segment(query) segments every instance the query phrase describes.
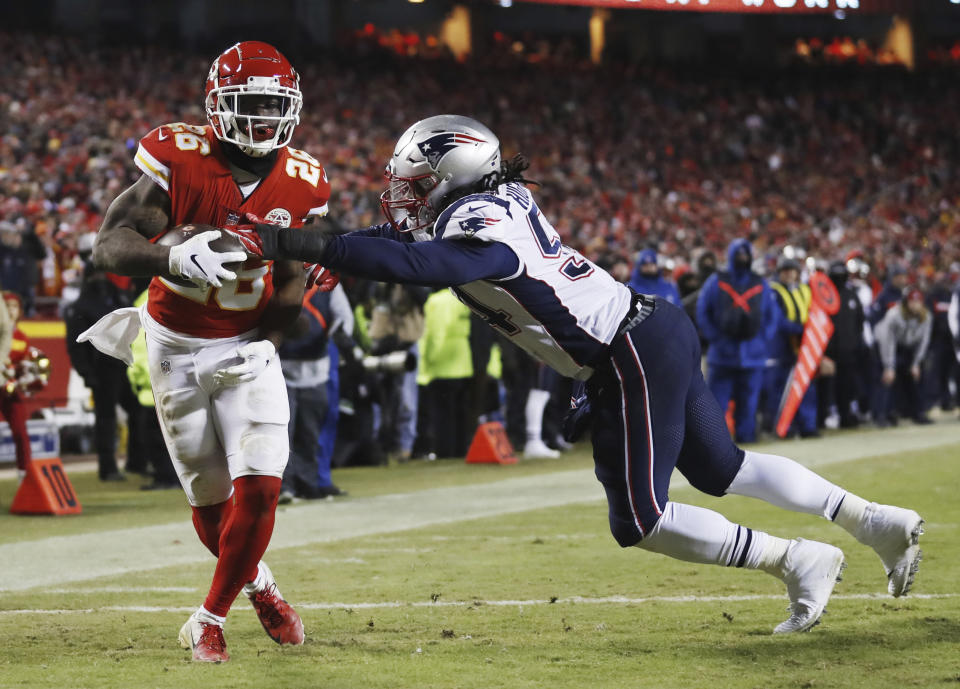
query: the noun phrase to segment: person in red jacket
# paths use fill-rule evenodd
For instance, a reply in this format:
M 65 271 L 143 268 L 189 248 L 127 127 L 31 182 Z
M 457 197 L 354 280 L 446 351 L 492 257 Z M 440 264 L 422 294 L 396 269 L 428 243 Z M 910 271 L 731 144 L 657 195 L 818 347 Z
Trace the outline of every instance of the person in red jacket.
M 26 337 L 16 326 L 22 312 L 21 298 L 13 292 L 4 292 L 3 297 L 10 315 L 10 324 L 14 328 L 9 358 L 4 368 L 4 384 L 0 391 L 0 414 L 8 424 L 16 447 L 16 464 L 19 478 L 22 479 L 31 460 L 31 447 L 26 423 L 28 416 L 24 395 L 19 385 L 16 384 L 16 371 L 27 356 L 30 348 Z

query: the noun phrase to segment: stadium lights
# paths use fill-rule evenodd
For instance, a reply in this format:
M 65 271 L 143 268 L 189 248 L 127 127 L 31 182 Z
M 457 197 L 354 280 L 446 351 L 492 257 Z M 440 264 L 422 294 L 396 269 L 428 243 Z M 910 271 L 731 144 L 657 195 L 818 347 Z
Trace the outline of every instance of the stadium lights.
M 499 0 L 499 6 L 503 8 L 508 8 L 512 7 L 513 3 L 513 0 Z

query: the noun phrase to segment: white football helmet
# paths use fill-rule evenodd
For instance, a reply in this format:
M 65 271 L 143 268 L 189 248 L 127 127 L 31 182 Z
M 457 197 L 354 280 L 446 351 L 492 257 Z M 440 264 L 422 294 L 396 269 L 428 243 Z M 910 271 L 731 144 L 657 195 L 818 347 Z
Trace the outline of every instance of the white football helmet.
M 443 201 L 450 193 L 462 187 L 473 185 L 487 178 L 493 183 L 501 168 L 499 141 L 490 129 L 472 118 L 456 115 L 438 115 L 419 121 L 406 130 L 399 139 L 385 173 L 389 183 L 387 190 L 381 195 L 381 206 L 386 217 L 397 231 L 422 233 L 435 221 Z

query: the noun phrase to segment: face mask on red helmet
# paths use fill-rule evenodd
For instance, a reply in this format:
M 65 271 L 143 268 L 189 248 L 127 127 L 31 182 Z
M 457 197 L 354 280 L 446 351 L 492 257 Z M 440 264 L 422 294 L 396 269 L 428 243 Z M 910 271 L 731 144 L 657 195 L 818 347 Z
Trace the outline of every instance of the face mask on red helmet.
M 218 139 L 235 145 L 244 153 L 253 157 L 261 157 L 287 145 L 299 120 L 299 113 L 302 106 L 302 95 L 299 89 L 299 76 L 285 57 L 271 45 L 256 41 L 247 41 L 232 46 L 214 61 L 207 79 L 205 106 L 207 117 Z

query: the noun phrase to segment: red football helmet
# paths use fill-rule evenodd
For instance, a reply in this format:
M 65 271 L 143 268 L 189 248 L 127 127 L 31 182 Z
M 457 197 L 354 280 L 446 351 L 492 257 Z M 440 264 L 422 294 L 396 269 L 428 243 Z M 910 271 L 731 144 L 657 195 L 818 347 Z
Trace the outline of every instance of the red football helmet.
M 238 43 L 224 51 L 213 63 L 207 78 L 205 106 L 207 117 L 218 139 L 236 145 L 247 155 L 261 157 L 288 144 L 298 121 L 302 103 L 302 96 L 299 86 L 299 76 L 290 63 L 275 47 L 260 41 L 246 41 Z

